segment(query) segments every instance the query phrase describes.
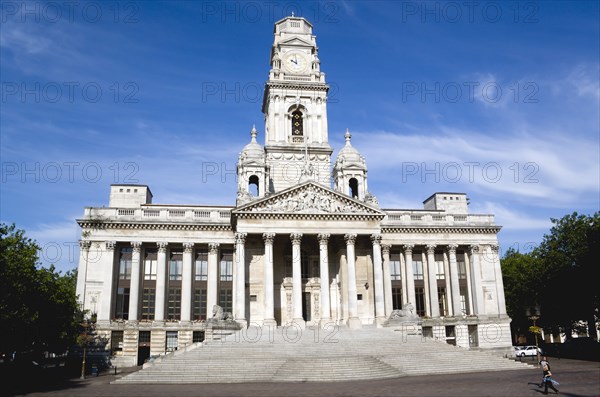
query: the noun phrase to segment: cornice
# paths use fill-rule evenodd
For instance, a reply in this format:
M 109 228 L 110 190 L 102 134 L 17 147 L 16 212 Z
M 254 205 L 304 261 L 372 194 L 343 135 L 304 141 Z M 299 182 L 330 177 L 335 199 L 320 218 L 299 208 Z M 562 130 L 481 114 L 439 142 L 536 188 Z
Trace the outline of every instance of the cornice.
M 196 223 L 192 224 L 174 223 L 163 223 L 141 222 L 113 222 L 109 221 L 101 222 L 91 222 L 86 219 L 78 219 L 77 222 L 79 226 L 83 228 L 104 229 L 118 229 L 141 230 L 175 230 L 198 231 L 208 230 L 209 231 L 233 231 L 232 227 L 230 223 L 224 224 L 202 224 Z
M 460 234 L 458 233 L 467 234 L 496 234 L 501 230 L 501 226 L 469 226 L 465 227 L 431 226 L 416 227 L 414 226 L 382 226 L 381 231 L 388 234 L 393 233 L 443 233 Z

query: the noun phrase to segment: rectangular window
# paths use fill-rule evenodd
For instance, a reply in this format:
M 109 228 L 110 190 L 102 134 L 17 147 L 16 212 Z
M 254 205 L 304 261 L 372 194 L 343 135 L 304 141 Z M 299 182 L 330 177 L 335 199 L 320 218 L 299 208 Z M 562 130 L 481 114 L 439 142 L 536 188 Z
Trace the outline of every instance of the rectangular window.
M 139 331 L 139 345 L 142 346 L 149 346 L 149 345 L 151 341 L 151 331 Z
M 142 305 L 142 311 L 141 315 L 143 320 L 154 320 L 155 306 L 155 288 L 143 288 Z
M 195 320 L 207 320 L 207 289 L 195 289 L 194 293 L 194 297 L 193 316 Z
M 415 287 L 416 310 L 417 315 L 423 317 L 421 316 L 425 316 L 425 301 L 424 288 L 420 287 Z
M 200 251 L 196 253 L 195 270 L 194 272 L 196 281 L 208 281 L 208 252 L 204 251 Z
M 446 316 L 448 315 L 447 310 L 446 289 L 445 287 L 438 287 L 438 294 L 439 306 L 440 316 Z
M 169 281 L 180 281 L 182 278 L 182 251 L 172 251 L 171 256 L 169 264 Z
M 392 281 L 396 281 L 401 280 L 401 264 L 400 260 L 399 253 L 392 253 L 390 256 L 390 276 Z
M 402 289 L 399 287 L 393 287 L 392 290 L 392 298 L 393 310 L 398 310 L 402 309 Z
M 181 288 L 169 288 L 168 301 L 168 320 L 179 320 L 181 312 Z
M 436 279 L 440 280 L 444 280 L 445 278 L 445 272 L 444 265 L 443 254 L 435 254 L 435 261 L 436 275 Z
M 132 248 L 123 248 L 120 250 L 119 271 L 119 280 L 131 280 L 132 254 Z
M 193 343 L 197 343 L 202 342 L 205 340 L 205 331 L 193 331 Z
M 123 349 L 123 331 L 112 331 L 111 334 L 111 350 L 113 354 L 118 351 L 122 351 Z
M 424 279 L 423 272 L 423 262 L 420 260 L 414 260 L 413 258 L 413 266 L 414 280 L 422 280 Z
M 172 351 L 177 350 L 178 346 L 178 331 L 167 331 L 166 334 L 166 351 Z
M 144 280 L 156 280 L 157 274 L 157 249 L 146 250 L 144 265 Z
M 233 277 L 233 252 L 229 252 L 223 251 L 221 255 L 220 266 L 220 281 L 232 281 Z
M 128 319 L 130 288 L 118 287 L 117 292 L 115 312 L 115 318 L 120 319 Z
M 467 278 L 466 269 L 466 265 L 464 259 L 463 261 L 459 261 L 457 262 L 458 272 L 459 279 L 465 279 Z
M 309 260 L 307 256 L 308 255 L 301 255 L 301 278 L 308 278 L 310 277 L 309 270 Z
M 219 301 L 218 305 L 222 307 L 224 312 L 232 312 L 232 301 L 233 297 L 232 290 L 230 289 L 221 289 L 219 292 Z

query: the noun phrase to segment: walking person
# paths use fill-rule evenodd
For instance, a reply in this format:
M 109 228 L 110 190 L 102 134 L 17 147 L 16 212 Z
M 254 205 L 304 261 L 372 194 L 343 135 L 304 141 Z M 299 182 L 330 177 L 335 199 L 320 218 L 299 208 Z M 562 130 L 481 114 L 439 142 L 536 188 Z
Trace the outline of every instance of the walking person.
M 547 367 L 549 371 L 550 370 L 550 366 L 548 360 L 547 361 L 547 356 L 543 355 L 542 354 L 540 362 L 538 363 L 542 369 L 545 367 Z M 543 372 L 541 383 L 537 386 L 540 387 L 540 388 L 544 386 L 544 374 Z
M 543 373 L 544 377 L 543 380 L 544 390 L 543 394 L 548 394 L 548 387 L 550 387 L 556 394 L 560 391 L 554 387 L 554 385 L 555 381 L 553 381 L 552 376 L 549 365 L 545 365 L 544 367 L 543 365 Z

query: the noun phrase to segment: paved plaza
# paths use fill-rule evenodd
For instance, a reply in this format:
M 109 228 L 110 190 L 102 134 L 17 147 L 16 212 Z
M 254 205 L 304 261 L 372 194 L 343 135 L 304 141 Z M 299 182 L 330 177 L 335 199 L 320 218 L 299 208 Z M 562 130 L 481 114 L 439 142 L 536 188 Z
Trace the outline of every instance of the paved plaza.
M 174 385 L 119 385 L 111 384 L 119 375 L 104 375 L 94 378 L 57 383 L 38 387 L 38 391 L 16 395 L 37 396 L 74 396 L 99 397 L 138 396 L 142 397 L 161 396 L 254 396 L 258 397 L 281 396 L 446 396 L 543 396 L 543 390 L 534 386 L 541 378 L 541 369 L 531 369 L 463 374 L 402 377 L 388 380 L 316 383 L 281 383 Z M 551 358 L 551 365 L 556 378 L 560 383 L 560 395 L 577 397 L 600 396 L 600 363 L 596 362 Z

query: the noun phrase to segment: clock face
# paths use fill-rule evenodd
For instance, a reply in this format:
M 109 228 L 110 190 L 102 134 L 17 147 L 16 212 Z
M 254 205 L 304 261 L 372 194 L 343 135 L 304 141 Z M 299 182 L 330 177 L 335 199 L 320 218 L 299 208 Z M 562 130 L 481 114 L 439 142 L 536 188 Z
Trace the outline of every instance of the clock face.
M 306 71 L 308 64 L 308 62 L 304 54 L 293 52 L 287 55 L 285 59 L 285 65 L 288 70 L 293 73 L 302 73 Z

